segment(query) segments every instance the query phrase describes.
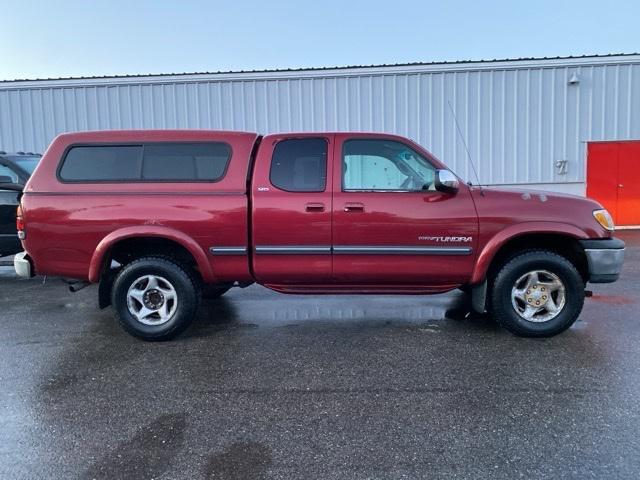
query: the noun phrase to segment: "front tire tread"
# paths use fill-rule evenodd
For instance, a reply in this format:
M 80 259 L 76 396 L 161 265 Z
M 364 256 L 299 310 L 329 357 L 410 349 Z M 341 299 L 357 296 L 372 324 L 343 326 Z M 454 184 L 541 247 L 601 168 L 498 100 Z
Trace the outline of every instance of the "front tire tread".
M 583 307 L 585 295 L 584 290 L 584 282 L 575 265 L 566 258 L 550 250 L 538 249 L 530 249 L 522 252 L 510 258 L 499 270 L 491 281 L 490 302 L 492 316 L 499 325 L 517 336 L 534 338 L 549 337 L 559 334 L 569 328 L 577 319 Z M 565 287 L 566 295 L 565 306 L 558 316 L 546 322 L 537 323 L 524 320 L 515 311 L 511 303 L 511 290 L 516 279 L 529 270 L 537 268 L 545 269 L 554 273 L 560 277 Z

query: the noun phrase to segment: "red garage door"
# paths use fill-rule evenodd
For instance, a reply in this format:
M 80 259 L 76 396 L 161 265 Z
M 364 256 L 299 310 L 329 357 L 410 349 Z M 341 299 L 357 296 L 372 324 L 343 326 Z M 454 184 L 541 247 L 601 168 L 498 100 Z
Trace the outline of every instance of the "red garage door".
M 640 225 L 640 141 L 630 141 L 626 142 L 600 142 L 588 144 L 587 173 L 587 196 L 598 201 L 609 210 L 617 225 Z

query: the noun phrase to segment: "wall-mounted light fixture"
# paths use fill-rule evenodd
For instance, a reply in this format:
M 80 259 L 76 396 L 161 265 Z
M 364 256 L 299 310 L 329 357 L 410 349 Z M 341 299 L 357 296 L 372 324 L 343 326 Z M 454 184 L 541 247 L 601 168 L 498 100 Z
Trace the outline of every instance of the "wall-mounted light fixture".
M 576 85 L 580 83 L 580 80 L 577 74 L 575 73 L 573 73 L 569 79 L 568 81 L 568 85 Z

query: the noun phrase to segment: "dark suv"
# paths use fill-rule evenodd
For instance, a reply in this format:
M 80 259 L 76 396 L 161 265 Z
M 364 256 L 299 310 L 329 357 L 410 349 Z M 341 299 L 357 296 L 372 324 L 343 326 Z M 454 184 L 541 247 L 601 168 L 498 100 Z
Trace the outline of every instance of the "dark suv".
M 16 229 L 16 211 L 24 185 L 39 162 L 41 155 L 32 153 L 19 152 L 12 154 L 0 151 L 0 256 L 12 255 L 22 250 Z

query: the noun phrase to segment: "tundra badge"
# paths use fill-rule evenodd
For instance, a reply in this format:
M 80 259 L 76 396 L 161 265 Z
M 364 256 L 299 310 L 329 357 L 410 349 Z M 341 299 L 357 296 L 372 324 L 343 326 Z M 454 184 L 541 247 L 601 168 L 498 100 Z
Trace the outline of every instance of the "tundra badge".
M 418 240 L 423 241 L 428 241 L 442 243 L 467 243 L 472 242 L 473 239 L 472 236 L 418 236 Z

